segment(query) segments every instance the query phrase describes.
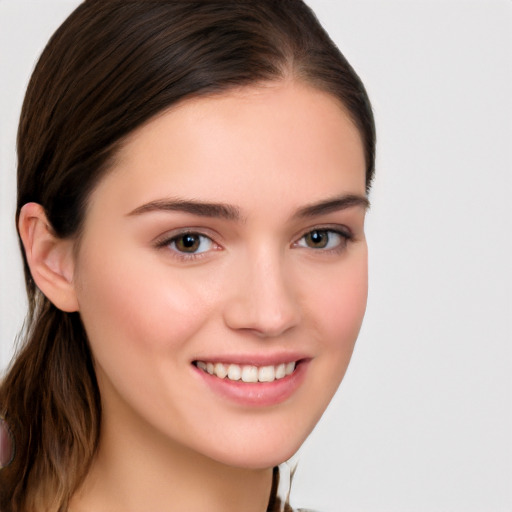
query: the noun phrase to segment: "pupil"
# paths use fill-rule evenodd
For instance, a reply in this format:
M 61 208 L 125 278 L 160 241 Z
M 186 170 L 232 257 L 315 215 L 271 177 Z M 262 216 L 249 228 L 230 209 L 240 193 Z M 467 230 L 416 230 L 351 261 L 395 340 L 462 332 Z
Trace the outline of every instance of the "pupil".
M 195 235 L 191 234 L 187 234 L 182 237 L 179 244 L 181 248 L 188 251 L 197 249 L 199 242 L 198 237 Z
M 328 237 L 326 232 L 322 231 L 314 231 L 309 234 L 309 238 L 312 244 L 313 245 L 317 247 L 325 247 L 328 241 Z

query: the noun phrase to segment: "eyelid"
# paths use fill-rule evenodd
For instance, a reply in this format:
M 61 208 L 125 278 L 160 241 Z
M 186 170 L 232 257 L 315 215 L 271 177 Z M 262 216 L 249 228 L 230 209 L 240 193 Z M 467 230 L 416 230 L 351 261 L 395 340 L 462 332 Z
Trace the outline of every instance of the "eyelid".
M 291 245 L 292 248 L 302 248 L 309 249 L 316 252 L 329 253 L 341 252 L 345 249 L 347 244 L 355 239 L 353 232 L 348 226 L 337 224 L 322 224 L 309 227 L 293 238 L 295 240 Z M 155 248 L 160 249 L 168 248 L 169 245 L 178 238 L 187 234 L 192 234 L 207 238 L 212 242 L 214 248 L 198 253 L 188 253 L 169 248 L 168 252 L 178 259 L 187 261 L 196 260 L 200 258 L 206 257 L 213 252 L 218 251 L 224 248 L 217 240 L 221 236 L 214 233 L 212 234 L 210 229 L 195 227 L 186 227 L 184 228 L 178 228 L 167 232 L 157 237 L 152 243 Z M 343 238 L 342 242 L 337 247 L 331 248 L 315 248 L 299 245 L 299 243 L 302 239 L 314 231 L 322 231 L 334 233 Z
M 172 229 L 167 230 L 160 235 L 154 238 L 151 243 L 155 246 L 161 245 L 161 246 L 165 245 L 165 242 L 183 235 L 190 234 L 195 234 L 209 238 L 213 241 L 218 245 L 222 245 L 217 241 L 222 238 L 217 232 L 209 228 L 196 226 L 186 226 L 182 227 L 179 227 Z
M 153 242 L 153 246 L 158 249 L 168 249 L 169 254 L 180 260 L 190 261 L 205 257 L 212 252 L 217 251 L 222 249 L 222 247 L 209 232 L 210 231 L 203 228 L 188 227 L 172 230 L 156 238 Z M 213 243 L 213 248 L 199 253 L 188 253 L 169 248 L 169 245 L 181 237 L 188 234 L 192 234 L 209 239 Z
M 295 235 L 294 238 L 297 241 L 313 231 L 329 231 L 337 233 L 347 238 L 353 239 L 355 236 L 353 232 L 347 225 L 343 224 L 317 224 L 319 225 L 314 225 L 302 230 Z
M 344 225 L 335 224 L 337 225 L 320 225 L 311 227 L 304 231 L 299 236 L 295 238 L 295 242 L 293 242 L 292 247 L 310 249 L 317 252 L 329 253 L 330 252 L 339 252 L 344 250 L 348 242 L 353 241 L 355 237 L 351 229 Z M 329 233 L 334 233 L 343 238 L 343 242 L 336 247 L 327 249 L 325 248 L 315 248 L 299 245 L 299 242 L 305 238 L 306 236 L 315 231 L 323 231 Z

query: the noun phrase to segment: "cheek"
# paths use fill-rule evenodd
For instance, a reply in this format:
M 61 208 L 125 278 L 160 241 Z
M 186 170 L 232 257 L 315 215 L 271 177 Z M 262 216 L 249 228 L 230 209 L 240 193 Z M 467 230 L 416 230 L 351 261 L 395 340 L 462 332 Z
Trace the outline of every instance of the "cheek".
M 316 326 L 319 332 L 323 333 L 323 339 L 318 341 L 323 345 L 328 345 L 332 350 L 341 349 L 354 344 L 360 329 L 366 308 L 368 285 L 368 276 L 366 251 L 361 251 L 360 255 L 337 270 L 326 275 L 323 280 L 317 283 L 316 292 L 312 294 L 311 302 L 315 312 Z
M 325 305 L 329 310 L 330 317 L 333 318 L 333 332 L 339 333 L 339 343 L 342 348 L 346 344 L 354 344 L 358 335 L 362 323 L 366 308 L 367 301 L 368 283 L 367 268 L 366 259 L 354 267 L 351 272 L 344 275 L 343 278 L 332 294 L 333 298 L 329 305 Z
M 315 373 L 315 387 L 319 396 L 325 397 L 325 407 L 330 400 L 340 383 L 347 369 L 362 322 L 366 308 L 368 285 L 368 276 L 366 250 L 348 264 L 340 266 L 338 270 L 331 272 L 321 281 L 317 283 L 316 292 L 311 294 L 310 301 L 312 313 L 313 333 L 317 336 L 318 356 L 313 362 L 317 366 L 319 371 Z
M 170 350 L 178 350 L 193 333 L 198 330 L 207 319 L 211 306 L 211 300 L 205 288 L 156 266 L 142 265 L 136 261 L 116 261 L 90 259 L 80 268 L 78 297 L 80 306 L 80 312 L 94 353 L 121 350 L 126 353 L 133 352 L 146 356 L 153 354 L 162 354 Z
M 163 265 L 151 265 L 151 261 L 135 257 L 90 258 L 81 266 L 79 274 L 79 297 L 80 311 L 95 363 L 97 377 L 106 411 L 121 417 L 125 410 L 119 403 L 127 403 L 155 423 L 172 424 L 171 418 L 179 416 L 179 409 L 182 405 L 178 398 L 168 399 L 175 394 L 176 382 L 182 380 L 190 366 L 190 355 L 193 351 L 195 335 L 211 318 L 212 300 L 205 287 L 200 287 L 198 282 L 179 275 Z

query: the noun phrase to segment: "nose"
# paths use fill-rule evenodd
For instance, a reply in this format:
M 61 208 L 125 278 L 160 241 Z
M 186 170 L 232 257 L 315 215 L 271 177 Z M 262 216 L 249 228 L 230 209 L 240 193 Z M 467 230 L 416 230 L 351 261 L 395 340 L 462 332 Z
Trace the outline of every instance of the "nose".
M 260 337 L 278 337 L 299 324 L 300 316 L 299 301 L 290 274 L 281 258 L 267 254 L 262 254 L 251 258 L 246 258 L 236 268 L 232 268 L 228 298 L 225 304 L 224 321 L 229 328 L 236 330 L 242 330 L 253 333 Z

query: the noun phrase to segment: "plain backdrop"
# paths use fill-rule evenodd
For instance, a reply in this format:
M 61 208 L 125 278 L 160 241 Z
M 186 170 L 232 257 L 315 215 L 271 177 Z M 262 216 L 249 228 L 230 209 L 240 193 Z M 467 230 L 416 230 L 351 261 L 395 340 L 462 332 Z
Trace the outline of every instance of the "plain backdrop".
M 367 315 L 349 371 L 334 401 L 301 453 L 292 493 L 292 503 L 327 512 L 512 512 L 512 283 L 511 279 L 512 65 L 512 4 L 511 0 L 449 1 L 369 1 L 309 0 L 310 5 L 364 81 L 373 102 L 378 130 L 377 177 L 371 194 L 372 208 L 367 221 L 370 250 L 370 291 Z M 47 39 L 78 2 L 74 0 L 0 0 L 0 370 L 7 366 L 25 311 L 24 289 L 13 221 L 15 204 L 15 132 L 23 95 L 32 68 Z

